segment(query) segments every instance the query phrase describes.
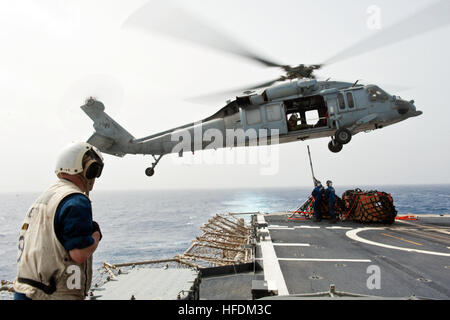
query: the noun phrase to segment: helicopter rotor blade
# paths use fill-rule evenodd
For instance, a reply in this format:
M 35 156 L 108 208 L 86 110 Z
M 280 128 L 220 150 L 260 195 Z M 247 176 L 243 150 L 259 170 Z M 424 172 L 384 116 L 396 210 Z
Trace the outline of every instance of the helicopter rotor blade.
M 230 97 L 238 95 L 242 93 L 245 94 L 250 92 L 245 91 L 251 91 L 262 88 L 271 86 L 277 82 L 283 80 L 282 78 L 279 78 L 262 83 L 244 87 L 242 88 L 236 88 L 228 90 L 213 93 L 194 97 L 187 98 L 186 100 L 191 102 L 203 104 L 208 103 L 212 103 L 221 100 L 229 99 Z
M 261 56 L 250 50 L 235 40 L 228 36 L 223 32 L 211 27 L 212 23 L 208 23 L 190 13 L 182 8 L 172 1 L 167 0 L 165 1 L 150 1 L 130 15 L 123 25 L 126 29 L 127 27 L 138 28 L 145 31 L 151 31 L 170 36 L 179 39 L 197 44 L 250 59 L 268 67 L 278 67 L 283 68 L 285 66 Z
M 324 64 L 328 65 L 342 61 L 358 55 L 372 51 L 380 48 L 430 31 L 450 24 L 450 1 L 446 0 L 440 0 L 431 5 L 420 10 L 414 14 L 371 36 L 360 41 L 328 59 Z
M 246 88 L 245 90 L 254 90 L 266 87 L 268 87 L 279 81 L 283 81 L 284 79 L 280 77 L 280 78 L 275 79 L 262 83 L 251 86 Z

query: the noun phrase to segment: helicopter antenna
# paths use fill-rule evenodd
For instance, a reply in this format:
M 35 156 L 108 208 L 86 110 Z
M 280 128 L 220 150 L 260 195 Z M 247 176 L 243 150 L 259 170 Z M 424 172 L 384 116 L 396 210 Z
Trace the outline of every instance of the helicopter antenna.
M 357 80 L 356 81 L 352 86 L 353 87 L 357 86 L 356 85 L 359 81 L 359 79 Z

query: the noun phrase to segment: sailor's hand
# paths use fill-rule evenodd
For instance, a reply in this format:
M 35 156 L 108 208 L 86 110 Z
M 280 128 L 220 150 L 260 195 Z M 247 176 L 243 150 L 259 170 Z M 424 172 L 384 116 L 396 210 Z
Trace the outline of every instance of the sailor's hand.
M 98 232 L 99 234 L 99 242 L 102 238 L 102 234 L 99 226 L 97 222 L 95 221 L 93 221 L 93 233 Z

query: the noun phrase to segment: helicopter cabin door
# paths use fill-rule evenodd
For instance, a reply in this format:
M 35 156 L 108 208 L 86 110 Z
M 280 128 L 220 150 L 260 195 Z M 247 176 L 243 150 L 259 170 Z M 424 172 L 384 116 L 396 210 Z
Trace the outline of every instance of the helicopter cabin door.
M 324 92 L 323 96 L 327 106 L 328 110 L 329 117 L 329 121 L 328 123 L 329 127 L 334 128 L 336 127 L 336 121 L 338 121 L 339 117 L 339 113 L 338 102 L 337 98 L 338 94 L 337 90 L 333 89 L 329 89 L 328 92 Z
M 257 131 L 259 137 L 260 130 L 267 130 L 267 136 L 271 136 L 271 130 L 279 130 L 279 135 L 286 134 L 288 130 L 287 131 L 287 126 L 285 114 L 285 108 L 283 102 L 278 102 L 256 106 L 250 106 L 245 108 L 241 108 L 241 122 L 245 131 L 252 129 Z

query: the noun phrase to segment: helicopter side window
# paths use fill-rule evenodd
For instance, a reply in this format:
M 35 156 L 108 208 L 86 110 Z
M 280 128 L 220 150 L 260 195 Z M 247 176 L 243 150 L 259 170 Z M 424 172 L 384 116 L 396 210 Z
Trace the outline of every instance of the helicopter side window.
M 339 108 L 341 109 L 345 109 L 345 104 L 344 97 L 340 92 L 338 95 L 338 100 Z
M 262 119 L 261 117 L 261 113 L 259 108 L 255 108 L 257 109 L 247 109 L 246 112 L 246 117 L 247 123 L 248 125 L 252 125 L 261 123 Z
M 346 93 L 348 106 L 350 108 L 354 108 L 354 101 L 353 96 L 351 92 L 348 92 Z
M 386 101 L 388 98 L 387 94 L 377 86 L 373 86 L 366 89 L 369 95 L 369 100 L 372 101 Z
M 270 105 L 266 106 L 266 115 L 267 121 L 280 121 L 282 117 L 281 110 L 281 105 L 277 104 L 275 105 Z

